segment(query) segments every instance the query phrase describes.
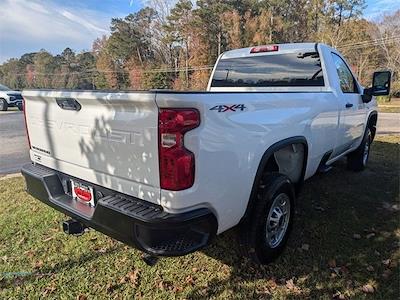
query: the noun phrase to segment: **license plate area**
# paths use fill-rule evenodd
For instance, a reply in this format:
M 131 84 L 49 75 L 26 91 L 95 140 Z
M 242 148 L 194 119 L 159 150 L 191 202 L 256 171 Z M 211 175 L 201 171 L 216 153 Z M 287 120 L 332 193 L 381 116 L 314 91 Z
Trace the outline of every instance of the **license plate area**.
M 92 207 L 96 206 L 95 205 L 95 202 L 93 189 L 91 186 L 72 180 L 70 180 L 71 184 L 71 190 L 73 199 Z

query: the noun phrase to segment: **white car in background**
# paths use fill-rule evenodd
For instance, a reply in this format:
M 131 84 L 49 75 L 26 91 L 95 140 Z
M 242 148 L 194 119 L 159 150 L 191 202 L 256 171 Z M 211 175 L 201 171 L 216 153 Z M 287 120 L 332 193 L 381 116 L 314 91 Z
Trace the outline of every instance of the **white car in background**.
M 6 86 L 0 84 L 0 111 L 6 111 L 10 107 L 18 107 L 19 110 L 22 110 L 22 104 L 23 98 L 21 92 L 19 91 L 12 90 Z

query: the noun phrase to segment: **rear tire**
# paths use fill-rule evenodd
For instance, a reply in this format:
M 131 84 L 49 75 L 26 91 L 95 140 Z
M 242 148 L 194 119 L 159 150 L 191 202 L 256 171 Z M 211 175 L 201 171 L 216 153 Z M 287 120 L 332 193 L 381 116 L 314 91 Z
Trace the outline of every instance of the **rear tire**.
M 8 104 L 6 100 L 4 99 L 0 99 L 0 111 L 7 111 L 8 107 Z
M 369 159 L 370 149 L 372 141 L 372 133 L 370 129 L 371 128 L 367 128 L 363 138 L 363 140 L 358 148 L 347 156 L 347 168 L 350 170 L 358 172 L 364 170 L 367 165 Z
M 277 258 L 283 251 L 292 227 L 294 212 L 295 189 L 289 178 L 283 174 L 275 173 L 266 173 L 263 177 L 259 184 L 255 199 L 251 199 L 255 204 L 248 216 L 243 221 L 239 228 L 239 242 L 242 252 L 257 264 L 268 264 Z

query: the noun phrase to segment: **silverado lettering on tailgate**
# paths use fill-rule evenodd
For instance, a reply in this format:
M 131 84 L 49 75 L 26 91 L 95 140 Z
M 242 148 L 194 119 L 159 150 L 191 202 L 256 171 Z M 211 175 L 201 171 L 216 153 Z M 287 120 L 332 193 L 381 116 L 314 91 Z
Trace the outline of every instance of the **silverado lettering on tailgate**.
M 94 139 L 101 140 L 105 140 L 111 142 L 136 145 L 142 147 L 144 146 L 143 136 L 144 138 L 144 132 L 132 131 L 128 131 L 110 128 L 98 128 L 94 129 L 94 128 L 88 125 L 84 124 L 78 124 L 61 120 L 44 120 L 38 117 L 30 116 L 29 120 L 31 126 L 45 127 L 51 130 L 60 130 L 67 134 L 71 134 L 87 136 L 94 134 Z

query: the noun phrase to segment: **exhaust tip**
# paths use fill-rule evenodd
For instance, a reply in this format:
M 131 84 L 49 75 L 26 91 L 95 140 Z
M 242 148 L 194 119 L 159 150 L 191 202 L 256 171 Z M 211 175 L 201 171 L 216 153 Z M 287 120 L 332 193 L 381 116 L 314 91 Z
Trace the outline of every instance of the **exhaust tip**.
M 74 235 L 79 235 L 83 234 L 86 227 L 85 225 L 78 221 L 71 219 L 70 220 L 64 221 L 62 224 L 62 228 L 64 232 L 64 233 Z

